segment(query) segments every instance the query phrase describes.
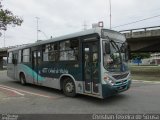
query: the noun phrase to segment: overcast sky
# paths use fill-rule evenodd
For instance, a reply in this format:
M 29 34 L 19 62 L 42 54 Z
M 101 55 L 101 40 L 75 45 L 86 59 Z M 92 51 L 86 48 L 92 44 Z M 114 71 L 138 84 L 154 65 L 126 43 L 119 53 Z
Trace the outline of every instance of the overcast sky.
M 88 25 L 87 28 L 91 28 L 92 23 L 96 23 L 99 21 L 104 21 L 105 28 L 109 28 L 109 0 L 3 0 L 2 3 L 4 7 L 12 11 L 16 15 L 20 16 L 24 21 L 21 27 L 9 27 L 8 25 L 8 30 L 5 32 L 6 36 L 6 43 L 5 41 L 6 46 L 18 45 L 23 44 L 31 43 L 35 42 L 37 38 L 36 35 L 36 18 L 34 17 L 39 17 L 39 28 L 42 32 L 39 33 L 39 39 L 44 40 L 52 36 L 54 37 L 63 35 L 83 30 L 84 26 L 84 21 Z M 122 30 L 127 29 L 144 27 L 153 26 L 160 26 L 160 17 L 137 23 L 126 26 L 115 28 L 113 27 L 123 24 L 132 22 L 160 14 L 160 0 L 112 0 L 112 26 L 114 30 Z M 4 37 L 3 34 L 0 38 L 0 47 L 4 47 Z

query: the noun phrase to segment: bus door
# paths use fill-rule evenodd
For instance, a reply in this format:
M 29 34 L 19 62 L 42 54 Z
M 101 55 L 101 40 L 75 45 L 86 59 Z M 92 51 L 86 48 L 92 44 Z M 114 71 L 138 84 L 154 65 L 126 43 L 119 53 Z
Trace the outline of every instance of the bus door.
M 13 67 L 14 71 L 14 79 L 17 79 L 17 71 L 18 73 L 17 68 L 18 57 L 18 53 L 13 53 L 13 57 L 12 62 L 14 65 L 14 69 Z
M 39 84 L 39 80 L 38 82 L 39 79 L 38 76 L 39 78 L 38 74 L 39 76 L 39 68 L 41 61 L 41 52 L 37 50 L 33 51 L 32 52 L 32 62 L 33 76 L 33 83 L 35 84 Z
M 83 58 L 82 56 L 83 60 L 82 59 L 83 63 L 83 73 L 84 87 L 84 91 L 85 93 L 94 94 L 99 94 L 99 87 L 100 79 L 99 74 L 100 76 L 99 67 L 100 69 L 99 58 L 100 58 L 99 55 L 99 42 L 97 41 L 93 41 L 91 42 L 84 42 L 83 45 Z

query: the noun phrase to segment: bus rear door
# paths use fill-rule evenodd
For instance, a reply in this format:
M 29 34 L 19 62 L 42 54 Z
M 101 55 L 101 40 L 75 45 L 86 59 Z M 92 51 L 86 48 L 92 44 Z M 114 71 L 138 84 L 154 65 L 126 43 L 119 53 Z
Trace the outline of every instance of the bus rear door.
M 39 76 L 40 72 L 39 74 L 40 69 L 39 71 L 40 68 L 39 67 L 41 63 L 41 52 L 39 50 L 35 50 L 33 51 L 32 52 L 32 63 L 33 77 L 33 83 L 35 84 L 39 84 L 40 83 L 39 78 Z
M 18 53 L 13 53 L 13 57 L 12 62 L 14 66 L 13 70 L 14 68 L 13 72 L 14 70 L 14 79 L 18 79 L 17 75 L 18 73 L 17 63 L 18 61 Z

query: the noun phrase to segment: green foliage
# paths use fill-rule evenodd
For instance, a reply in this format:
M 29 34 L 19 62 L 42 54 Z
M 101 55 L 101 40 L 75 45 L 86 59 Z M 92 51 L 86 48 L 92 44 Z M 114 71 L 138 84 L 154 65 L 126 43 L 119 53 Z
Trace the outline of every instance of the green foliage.
M 20 26 L 22 24 L 23 20 L 17 16 L 16 16 L 10 11 L 6 9 L 3 9 L 2 3 L 1 5 L 2 0 L 0 0 L 0 30 L 7 30 L 7 25 L 17 26 L 15 25 Z
M 131 53 L 131 59 L 139 58 L 142 59 L 146 58 L 150 58 L 150 53 Z

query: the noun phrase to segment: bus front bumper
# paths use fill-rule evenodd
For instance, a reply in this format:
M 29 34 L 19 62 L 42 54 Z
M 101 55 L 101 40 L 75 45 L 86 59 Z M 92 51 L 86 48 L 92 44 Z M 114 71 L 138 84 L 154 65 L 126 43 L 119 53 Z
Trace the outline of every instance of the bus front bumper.
M 103 98 L 104 98 L 115 95 L 121 92 L 125 91 L 129 89 L 131 84 L 131 80 L 127 80 L 127 82 L 112 86 L 107 84 L 102 85 L 102 94 Z

